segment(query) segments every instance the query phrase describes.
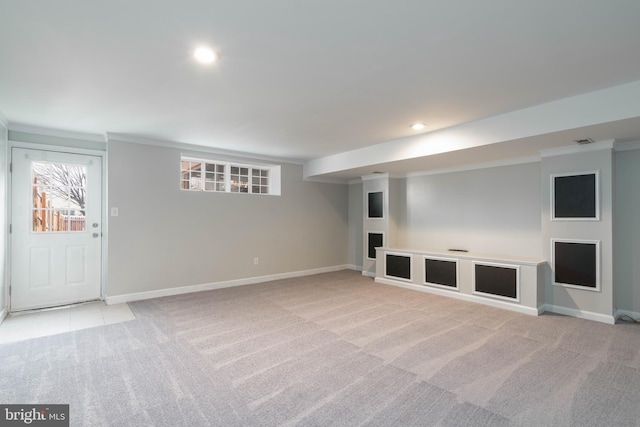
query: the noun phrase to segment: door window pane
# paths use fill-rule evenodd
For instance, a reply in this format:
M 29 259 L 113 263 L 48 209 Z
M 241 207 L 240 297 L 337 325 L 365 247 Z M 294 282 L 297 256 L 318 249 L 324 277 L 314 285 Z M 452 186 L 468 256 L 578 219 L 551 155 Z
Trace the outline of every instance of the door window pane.
M 86 166 L 48 162 L 32 162 L 32 201 L 33 232 L 86 231 Z

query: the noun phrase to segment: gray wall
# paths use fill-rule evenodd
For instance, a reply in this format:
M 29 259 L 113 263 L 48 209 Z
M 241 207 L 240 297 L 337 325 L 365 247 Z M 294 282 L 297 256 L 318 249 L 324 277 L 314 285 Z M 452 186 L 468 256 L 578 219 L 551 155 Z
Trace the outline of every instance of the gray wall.
M 477 253 L 541 258 L 540 181 L 540 163 L 524 164 L 448 173 L 408 177 L 406 184 L 406 212 L 398 225 L 398 242 L 402 247 L 431 250 L 445 250 L 451 248 L 465 249 Z
M 108 295 L 112 296 L 159 289 L 247 278 L 348 264 L 363 267 L 363 184 L 340 185 L 306 182 L 302 180 L 302 167 L 283 164 L 282 197 L 186 192 L 178 190 L 180 150 L 112 141 L 109 145 L 108 205 L 120 207 L 120 217 L 109 217 L 109 240 Z M 541 184 L 548 186 L 547 178 L 542 179 L 541 163 L 526 164 L 412 177 L 403 180 L 404 192 L 397 218 L 397 246 L 442 250 L 454 246 L 480 252 L 541 258 L 546 246 L 541 229 L 541 206 L 549 198 L 541 195 Z M 615 153 L 614 211 L 614 248 L 615 307 L 640 314 L 640 153 L 638 149 Z M 7 129 L 0 125 L 0 203 L 5 203 Z M 4 265 L 0 265 L 0 312 L 7 303 Z M 5 251 L 6 208 L 0 209 L 0 251 Z M 40 143 L 57 143 L 43 137 L 32 140 L 14 132 L 12 139 Z M 252 265 L 255 256 L 261 258 L 258 266 Z
M 6 233 L 7 223 L 7 197 L 6 193 L 7 177 L 6 171 L 7 159 L 7 129 L 0 120 L 0 205 L 0 258 L 2 261 L 0 264 L 0 314 L 8 305 L 8 289 L 5 275 L 7 258 L 5 251 L 7 247 L 7 237 Z
M 348 263 L 348 185 L 307 182 L 302 180 L 302 166 L 282 163 L 282 196 L 271 196 L 183 191 L 179 189 L 180 150 L 109 140 L 108 145 L 108 205 L 119 208 L 119 217 L 109 217 L 108 266 L 108 296 L 112 296 L 184 286 L 219 282 L 344 265 Z M 260 257 L 259 265 L 254 265 L 253 257 Z
M 348 195 L 349 199 L 348 212 L 348 218 L 349 222 L 348 229 L 348 261 L 349 265 L 354 266 L 359 269 L 362 269 L 363 256 L 362 252 L 363 232 L 363 187 L 362 183 L 354 183 L 349 185 Z
M 614 245 L 614 263 L 616 287 L 617 309 L 640 313 L 640 149 L 635 150 L 616 152 L 615 157 L 616 172 L 615 177 Z

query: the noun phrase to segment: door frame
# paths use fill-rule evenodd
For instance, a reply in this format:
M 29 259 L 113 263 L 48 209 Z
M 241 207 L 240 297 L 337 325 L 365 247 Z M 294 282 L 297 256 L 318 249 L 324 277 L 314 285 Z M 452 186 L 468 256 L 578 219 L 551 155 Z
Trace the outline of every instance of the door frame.
M 106 297 L 107 271 L 108 226 L 107 205 L 107 161 L 106 144 L 105 151 L 93 149 L 88 149 L 62 145 L 35 143 L 8 140 L 7 145 L 7 166 L 6 193 L 7 197 L 6 208 L 7 228 L 6 265 L 7 303 L 9 313 L 13 312 L 11 293 L 12 279 L 13 277 L 11 269 L 12 254 L 12 242 L 11 229 L 13 221 L 12 196 L 12 183 L 13 177 L 12 170 L 13 148 L 29 149 L 41 151 L 48 151 L 74 154 L 95 156 L 100 158 L 102 170 L 101 177 L 101 189 L 102 193 L 101 208 L 102 235 L 101 248 L 101 267 L 100 300 L 104 301 Z

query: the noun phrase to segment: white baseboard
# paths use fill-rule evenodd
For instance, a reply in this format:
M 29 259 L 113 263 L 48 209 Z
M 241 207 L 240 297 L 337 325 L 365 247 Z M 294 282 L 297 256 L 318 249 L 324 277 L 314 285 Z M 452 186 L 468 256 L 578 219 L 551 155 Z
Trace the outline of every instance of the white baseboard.
M 377 277 L 376 276 L 376 274 L 372 272 L 364 271 L 366 270 L 360 270 L 362 271 L 362 275 L 365 276 L 373 278 Z
M 150 291 L 119 295 L 109 296 L 105 297 L 105 302 L 109 305 L 141 300 L 163 297 L 196 292 L 240 286 L 261 283 L 271 281 L 305 276 L 349 269 L 349 265 L 340 265 L 286 273 L 240 279 L 179 287 L 162 289 Z
M 610 324 L 615 324 L 615 317 L 611 315 L 602 314 L 571 308 L 547 304 L 543 307 L 545 311 L 550 312 L 558 314 L 566 315 L 589 320 Z
M 345 264 L 345 268 L 356 271 L 361 271 L 363 270 L 362 266 L 361 266 L 350 264 L 346 265 Z
M 498 308 L 510 310 L 529 315 L 537 316 L 539 313 L 539 309 L 515 304 L 503 301 L 480 297 L 480 296 L 465 294 L 452 290 L 450 291 L 442 289 L 402 282 L 401 282 L 379 277 L 375 279 L 376 282 L 405 288 L 438 295 L 486 305 Z
M 624 310 L 619 309 L 618 311 L 617 309 L 614 315 L 614 318 L 617 319 L 622 315 L 626 315 L 638 321 L 640 321 L 640 312 L 636 312 L 632 311 Z

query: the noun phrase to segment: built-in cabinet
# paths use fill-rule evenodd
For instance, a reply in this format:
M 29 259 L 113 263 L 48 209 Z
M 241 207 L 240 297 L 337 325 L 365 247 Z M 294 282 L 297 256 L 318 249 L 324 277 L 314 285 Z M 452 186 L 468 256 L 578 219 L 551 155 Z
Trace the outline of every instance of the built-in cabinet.
M 416 290 L 484 304 L 529 314 L 536 315 L 544 311 L 544 294 L 545 260 L 517 257 L 509 258 L 464 252 L 416 250 L 382 247 L 377 249 L 376 266 L 376 282 L 394 285 Z
M 615 321 L 613 266 L 613 211 L 614 141 L 606 141 L 584 146 L 577 146 L 540 152 L 540 210 L 541 216 L 539 240 L 542 246 L 540 258 L 526 258 L 507 255 L 481 254 L 443 248 L 429 248 L 429 241 L 419 247 L 404 247 L 397 228 L 407 204 L 406 179 L 394 178 L 386 174 L 376 174 L 363 177 L 363 274 L 375 277 L 375 281 L 477 302 L 531 314 L 549 311 L 610 323 Z

